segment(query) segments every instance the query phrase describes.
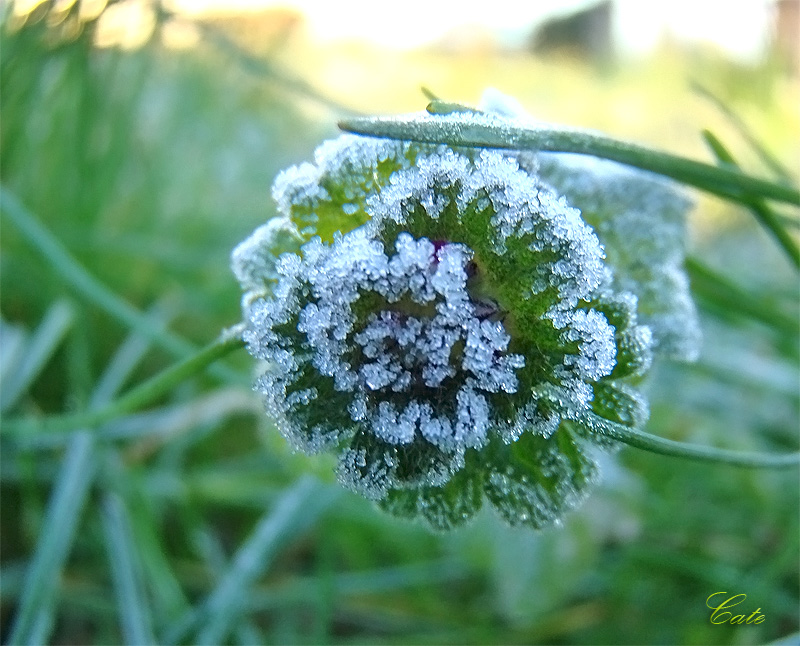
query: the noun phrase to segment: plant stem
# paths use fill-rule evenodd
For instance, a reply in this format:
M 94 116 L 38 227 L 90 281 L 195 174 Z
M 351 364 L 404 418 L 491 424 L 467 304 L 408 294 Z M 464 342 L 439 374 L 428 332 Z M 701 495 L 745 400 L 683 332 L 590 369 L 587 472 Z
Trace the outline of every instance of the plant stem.
M 591 419 L 599 429 L 598 433 L 637 448 L 658 454 L 698 461 L 715 463 L 748 468 L 788 468 L 800 466 L 800 452 L 790 453 L 760 453 L 721 449 L 666 439 L 604 419 L 592 414 Z
M 91 274 L 74 258 L 57 237 L 42 224 L 22 203 L 13 192 L 0 185 L 0 210 L 16 227 L 63 281 L 70 285 L 75 291 L 125 325 L 146 337 L 177 358 L 188 356 L 197 349 L 195 345 L 175 334 L 156 325 L 151 319 L 124 300 Z M 235 383 L 240 376 L 225 366 L 215 366 L 214 376 L 224 382 Z
M 238 331 L 234 333 L 227 333 L 193 355 L 166 369 L 149 380 L 134 388 L 125 395 L 106 406 L 98 409 L 40 419 L 29 418 L 5 420 L 0 428 L 3 434 L 22 434 L 40 432 L 70 431 L 80 428 L 91 428 L 140 409 L 151 403 L 188 378 L 200 372 L 215 361 L 237 349 L 245 346 Z
M 347 131 L 370 136 L 383 137 L 429 143 L 445 143 L 452 146 L 478 147 L 580 153 L 608 159 L 663 175 L 731 200 L 746 203 L 756 197 L 785 202 L 800 206 L 800 190 L 747 175 L 737 170 L 714 166 L 608 137 L 594 132 L 540 125 L 526 125 L 484 115 L 456 113 L 435 118 L 405 117 L 379 117 L 349 118 L 339 122 L 339 127 Z M 441 107 L 436 103 L 433 112 Z

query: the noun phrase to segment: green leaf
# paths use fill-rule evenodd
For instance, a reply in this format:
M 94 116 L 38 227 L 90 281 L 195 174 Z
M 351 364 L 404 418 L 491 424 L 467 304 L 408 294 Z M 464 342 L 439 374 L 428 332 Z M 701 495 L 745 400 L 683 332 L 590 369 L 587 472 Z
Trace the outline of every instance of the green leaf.
M 546 438 L 528 433 L 523 434 L 518 441 L 508 445 L 497 442 L 488 448 L 489 470 L 484 486 L 487 497 L 503 519 L 513 526 L 522 525 L 538 528 L 559 522 L 565 513 L 582 502 L 597 479 L 597 468 L 593 460 L 587 456 L 569 431 L 563 424 L 553 436 Z
M 258 577 L 262 576 L 286 542 L 309 528 L 332 501 L 332 489 L 323 487 L 310 478 L 304 478 L 284 493 L 273 508 L 264 515 L 248 538 L 237 552 L 229 568 L 221 578 L 217 585 L 202 604 L 200 615 L 204 621 L 196 640 L 197 644 L 217 644 L 225 640 L 242 609 L 251 587 Z
M 94 442 L 89 432 L 81 432 L 74 437 L 65 455 L 62 467 L 49 501 L 45 518 L 25 579 L 17 611 L 7 644 L 22 644 L 41 643 L 47 640 L 61 573 L 71 548 L 75 532 L 94 474 Z
M 447 531 L 463 524 L 473 517 L 481 509 L 483 496 L 480 472 L 480 465 L 469 464 L 458 472 L 443 486 L 423 486 L 416 488 L 390 490 L 385 498 L 378 503 L 383 510 L 395 516 L 411 519 L 420 519 L 433 529 L 440 531 Z

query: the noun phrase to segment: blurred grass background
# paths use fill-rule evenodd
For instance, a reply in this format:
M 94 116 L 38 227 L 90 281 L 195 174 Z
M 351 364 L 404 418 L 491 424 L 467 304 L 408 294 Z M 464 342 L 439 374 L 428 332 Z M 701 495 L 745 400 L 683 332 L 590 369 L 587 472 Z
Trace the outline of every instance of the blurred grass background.
M 798 631 L 799 474 L 696 464 L 627 449 L 604 460 L 604 484 L 561 526 L 537 533 L 506 528 L 488 511 L 462 530 L 444 536 L 392 519 L 335 485 L 330 460 L 292 454 L 248 388 L 255 368 L 244 352 L 225 360 L 226 368 L 191 380 L 149 412 L 126 417 L 104 428 L 57 435 L 3 438 L 0 454 L 0 617 L 3 643 L 365 643 L 752 644 L 783 638 Z M 3 210 L 0 266 L 0 410 L 10 416 L 47 414 L 96 406 L 168 365 L 191 344 L 202 345 L 239 319 L 239 290 L 227 266 L 233 246 L 274 213 L 268 188 L 280 168 L 309 159 L 320 141 L 336 134 L 335 119 L 350 112 L 391 113 L 421 109 L 423 84 L 449 99 L 476 103 L 486 85 L 516 96 L 540 119 L 601 130 L 699 159 L 710 160 L 698 132 L 708 127 L 732 148 L 744 167 L 757 175 L 770 173 L 727 117 L 689 86 L 694 81 L 710 89 L 740 116 L 796 178 L 800 172 L 800 82 L 796 69 L 775 51 L 752 63 L 734 62 L 716 49 L 664 43 L 652 56 L 595 61 L 560 51 L 544 57 L 523 48 L 501 49 L 479 40 L 399 52 L 358 44 L 320 44 L 307 37 L 298 16 L 280 9 L 244 17 L 188 20 L 145 2 L 145 14 L 131 12 L 130 3 L 44 2 L 27 14 L 4 5 L 0 68 L 0 180 L 82 267 L 150 322 L 134 330 L 109 313 L 69 274 L 56 269 Z M 732 291 L 698 288 L 706 343 L 698 365 L 661 365 L 650 380 L 652 434 L 744 450 L 795 450 L 800 416 L 796 274 L 747 211 L 701 195 L 691 221 L 692 254 L 730 280 Z M 761 609 L 767 620 L 751 626 L 710 625 L 706 598 L 719 590 L 749 595 L 741 610 Z M 171 345 L 159 330 L 167 328 L 182 338 Z M 118 11 L 116 28 L 102 22 Z M 132 29 L 143 14 L 147 29 Z

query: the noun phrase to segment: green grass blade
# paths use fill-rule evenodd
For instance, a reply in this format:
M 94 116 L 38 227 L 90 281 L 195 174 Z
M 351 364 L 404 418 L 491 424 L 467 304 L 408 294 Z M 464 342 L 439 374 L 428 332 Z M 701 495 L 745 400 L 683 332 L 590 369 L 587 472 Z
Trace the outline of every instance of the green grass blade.
M 243 389 L 230 387 L 209 392 L 191 400 L 174 405 L 161 407 L 144 412 L 115 419 L 112 423 L 96 431 L 95 436 L 98 441 L 106 443 L 139 441 L 145 439 L 157 444 L 167 444 L 203 425 L 216 424 L 233 416 L 245 414 L 257 417 L 263 414 L 263 406 L 255 395 Z M 14 435 L 13 448 L 19 451 L 51 450 L 68 444 L 73 433 L 56 430 Z
M 722 274 L 709 267 L 699 259 L 691 256 L 686 258 L 686 266 L 694 294 L 716 309 L 728 315 L 734 315 L 756 321 L 774 330 L 788 338 L 795 340 L 800 320 L 777 309 L 771 304 L 748 293 Z
M 95 385 L 90 402 L 90 407 L 95 409 L 110 402 L 148 351 L 151 344 L 150 339 L 138 333 L 133 333 L 119 346 Z M 166 317 L 155 308 L 148 316 L 152 318 L 154 324 L 158 327 L 166 323 Z
M 152 613 L 155 621 L 163 625 L 188 611 L 189 605 L 181 585 L 174 572 L 174 565 L 164 543 L 164 537 L 160 532 L 160 524 L 150 496 L 147 495 L 141 476 L 127 467 L 117 452 L 107 451 L 104 467 L 104 475 L 108 487 L 120 497 L 129 524 L 130 534 L 141 570 L 142 580 L 152 600 Z
M 228 565 L 226 556 L 220 539 L 207 527 L 198 522 L 199 526 L 192 534 L 192 543 L 215 576 L 222 576 Z M 242 618 L 234 628 L 234 634 L 238 643 L 245 645 L 263 643 L 264 639 L 255 624 L 248 618 Z
M 50 431 L 68 431 L 75 428 L 94 427 L 118 418 L 125 414 L 139 410 L 172 390 L 187 379 L 195 375 L 217 360 L 235 350 L 245 346 L 240 333 L 227 333 L 191 356 L 175 364 L 141 384 L 133 388 L 120 398 L 99 409 L 91 409 L 75 414 L 69 414 L 42 419 L 28 418 L 5 420 L 0 430 L 4 435 L 42 433 Z
M 44 318 L 27 345 L 21 363 L 16 370 L 10 370 L 9 376 L 0 383 L 0 413 L 9 410 L 32 383 L 60 344 L 73 322 L 74 316 L 73 310 L 66 301 L 58 301 L 49 308 Z
M 284 493 L 273 508 L 263 516 L 250 536 L 236 554 L 228 570 L 203 604 L 202 612 L 205 622 L 197 637 L 197 644 L 216 644 L 224 641 L 245 605 L 251 586 L 266 570 L 277 555 L 278 551 L 291 539 L 310 527 L 332 500 L 334 490 L 324 487 L 311 478 L 304 478 Z
M 463 564 L 451 559 L 445 559 L 438 561 L 421 562 L 408 565 L 371 569 L 363 571 L 333 573 L 330 583 L 333 592 L 338 599 L 386 594 L 407 588 L 430 586 L 444 586 L 468 579 L 471 571 Z M 298 577 L 274 587 L 257 589 L 248 597 L 247 606 L 252 611 L 272 610 L 294 604 L 306 604 L 314 595 L 319 583 L 316 577 Z
M 540 125 L 527 125 L 506 122 L 486 116 L 451 114 L 438 119 L 411 117 L 377 117 L 351 118 L 340 121 L 339 125 L 343 130 L 369 136 L 384 137 L 428 143 L 441 143 L 457 146 L 580 153 L 600 157 L 660 174 L 731 200 L 741 202 L 756 196 L 765 199 L 772 199 L 800 206 L 800 190 L 746 175 L 737 170 L 722 168 L 615 139 L 594 132 Z
M 718 97 L 707 88 L 697 83 L 691 83 L 692 90 L 712 103 L 729 121 L 761 159 L 764 164 L 780 179 L 788 182 L 792 182 L 792 174 L 786 167 L 759 142 L 745 122 Z
M 150 318 L 129 304 L 88 272 L 69 252 L 56 237 L 51 234 L 23 205 L 7 188 L 0 186 L 0 211 L 7 216 L 22 233 L 28 241 L 52 267 L 61 279 L 68 283 L 82 296 L 127 326 L 143 335 L 174 356 L 181 358 L 190 354 L 196 350 L 195 345 L 177 335 L 154 324 Z M 217 366 L 210 369 L 214 375 L 223 381 L 237 383 L 243 381 L 242 376 L 235 372 L 222 366 Z
M 58 479 L 51 495 L 43 525 L 30 565 L 26 573 L 18 608 L 7 644 L 42 643 L 47 640 L 41 629 L 42 624 L 53 611 L 60 575 L 72 544 L 76 527 L 84 505 L 94 473 L 94 448 L 92 436 L 86 431 L 75 436 L 67 451 Z
M 133 543 L 130 521 L 122 501 L 117 495 L 108 493 L 104 496 L 102 514 L 106 544 L 112 577 L 118 604 L 122 633 L 126 643 L 132 646 L 156 643 L 152 631 L 151 614 L 141 580 L 141 574 L 137 552 Z
M 11 323 L 0 317 L 0 390 L 3 386 L 3 382 L 10 378 L 10 375 L 16 370 L 27 345 L 29 333 L 22 326 Z
M 756 219 L 780 245 L 796 268 L 800 270 L 800 249 L 794 239 L 784 227 L 781 221 L 768 205 L 761 200 L 754 198 L 747 205 Z M 718 138 L 710 130 L 703 130 L 702 134 L 707 144 L 720 163 L 738 170 L 740 167 L 730 152 Z

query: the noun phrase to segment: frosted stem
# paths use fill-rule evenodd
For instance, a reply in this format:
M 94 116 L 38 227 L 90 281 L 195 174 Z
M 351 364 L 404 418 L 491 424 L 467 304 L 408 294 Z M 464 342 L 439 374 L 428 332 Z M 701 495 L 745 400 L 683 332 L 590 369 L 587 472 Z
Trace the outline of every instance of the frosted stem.
M 790 468 L 800 465 L 800 452 L 790 453 L 760 453 L 721 449 L 676 441 L 652 435 L 643 431 L 617 424 L 598 417 L 592 416 L 598 427 L 602 429 L 598 433 L 637 448 L 663 455 L 705 462 L 719 463 L 748 468 Z
M 179 384 L 202 370 L 212 363 L 233 351 L 244 346 L 240 329 L 236 327 L 224 333 L 216 340 L 190 357 L 173 365 L 147 381 L 134 388 L 124 396 L 105 407 L 99 409 L 41 419 L 31 418 L 4 420 L 2 426 L 2 435 L 44 432 L 68 431 L 94 427 L 140 409 L 151 403 L 172 390 Z
M 444 143 L 453 146 L 580 153 L 608 159 L 663 175 L 731 200 L 748 204 L 756 197 L 784 202 L 800 206 L 800 189 L 752 177 L 732 168 L 722 168 L 615 139 L 597 133 L 567 128 L 557 128 L 538 124 L 529 125 L 518 122 L 504 122 L 496 118 L 468 113 L 444 114 L 435 120 L 417 117 L 370 117 L 345 119 L 339 122 L 339 127 L 346 131 L 371 136 L 431 143 Z

